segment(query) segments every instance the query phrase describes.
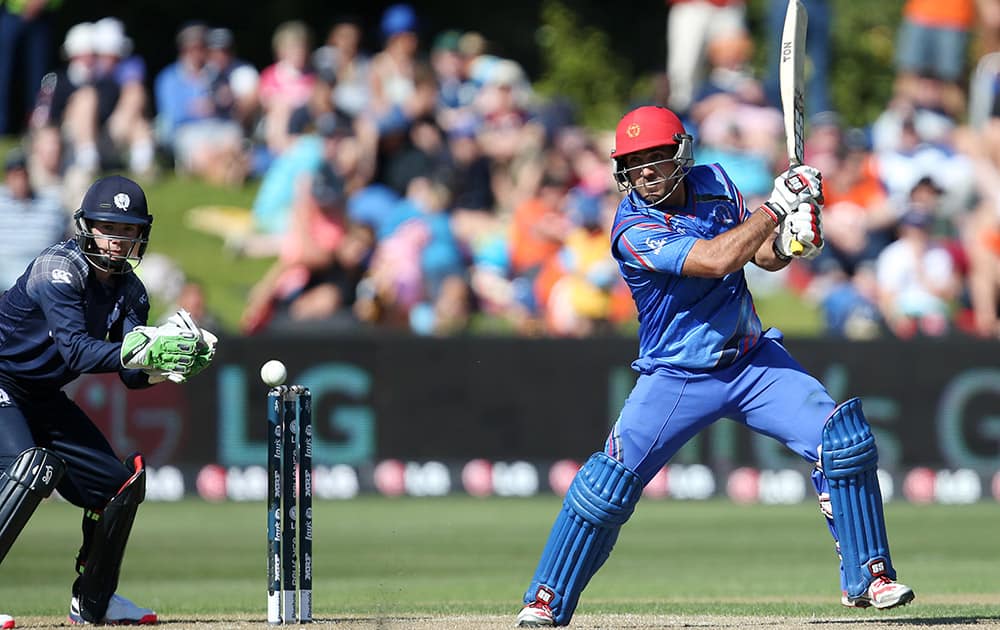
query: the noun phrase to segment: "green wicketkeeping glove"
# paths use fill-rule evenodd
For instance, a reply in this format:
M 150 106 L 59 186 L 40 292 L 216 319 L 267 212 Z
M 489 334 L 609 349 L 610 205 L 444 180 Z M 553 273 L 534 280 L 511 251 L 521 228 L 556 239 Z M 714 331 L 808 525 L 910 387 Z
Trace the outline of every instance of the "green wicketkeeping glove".
M 187 372 L 188 377 L 195 376 L 209 366 L 214 356 L 215 350 L 214 346 L 208 347 L 199 344 L 198 348 L 193 358 L 193 362 Z
M 165 372 L 178 372 L 186 375 L 195 361 L 197 342 L 197 335 L 188 331 L 180 331 L 175 327 L 163 328 L 140 326 L 127 333 L 123 339 L 121 351 L 121 362 L 124 368 L 157 370 Z

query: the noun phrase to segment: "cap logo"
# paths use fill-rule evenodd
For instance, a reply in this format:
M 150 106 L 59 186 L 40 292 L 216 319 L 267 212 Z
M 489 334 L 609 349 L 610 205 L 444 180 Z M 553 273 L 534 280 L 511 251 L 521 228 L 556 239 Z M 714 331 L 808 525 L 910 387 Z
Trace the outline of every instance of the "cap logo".
M 640 133 L 641 129 L 638 123 L 634 123 L 629 125 L 626 131 L 628 137 L 632 138 L 636 138 Z
M 113 201 L 115 206 L 123 211 L 127 211 L 130 205 L 130 198 L 128 194 L 124 193 L 119 193 L 114 196 Z

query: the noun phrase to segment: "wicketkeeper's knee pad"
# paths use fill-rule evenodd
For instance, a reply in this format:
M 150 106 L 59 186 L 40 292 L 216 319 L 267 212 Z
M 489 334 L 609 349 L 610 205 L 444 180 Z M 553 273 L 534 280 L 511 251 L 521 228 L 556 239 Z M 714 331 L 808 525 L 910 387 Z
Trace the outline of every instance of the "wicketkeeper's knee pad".
M 860 400 L 855 397 L 836 408 L 824 426 L 822 437 L 822 466 L 829 483 L 833 525 L 838 539 L 847 593 L 852 598 L 862 596 L 874 578 L 883 575 L 895 580 L 896 575 L 891 562 L 877 472 L 878 455 L 874 437 L 862 411 Z
M 41 501 L 49 496 L 60 480 L 65 471 L 65 463 L 53 452 L 43 448 L 34 447 L 25 450 L 14 460 L 6 470 L 0 473 L 0 562 L 1 562 Z
M 79 598 L 81 616 L 87 621 L 97 624 L 103 620 L 110 599 L 117 589 L 121 566 L 126 546 L 138 507 L 145 497 L 145 467 L 142 455 L 135 453 L 124 462 L 133 473 L 118 492 L 109 502 L 97 519 L 91 541 L 86 541 L 78 560 L 80 574 L 74 585 L 74 594 Z
M 562 509 L 556 519 L 532 581 L 525 595 L 525 604 L 540 599 L 551 607 L 556 625 L 565 625 L 570 620 L 585 586 L 607 558 L 617 538 L 620 527 L 629 519 L 642 493 L 643 484 L 639 476 L 616 460 L 600 452 L 594 454 L 578 472 L 567 493 Z

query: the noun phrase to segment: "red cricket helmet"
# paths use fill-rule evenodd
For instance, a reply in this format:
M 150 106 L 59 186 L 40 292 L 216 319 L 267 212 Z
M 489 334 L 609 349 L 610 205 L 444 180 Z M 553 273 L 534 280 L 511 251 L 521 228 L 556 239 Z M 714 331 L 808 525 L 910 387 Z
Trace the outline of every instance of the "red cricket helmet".
M 612 159 L 628 154 L 659 146 L 681 144 L 681 137 L 687 134 L 680 119 L 669 109 L 657 106 L 642 106 L 627 113 L 617 125 L 615 137 L 615 146 L 611 154 Z
M 687 134 L 679 118 L 669 109 L 656 106 L 643 106 L 629 112 L 621 119 L 616 129 L 615 146 L 611 154 L 614 165 L 614 176 L 619 191 L 630 195 L 635 190 L 639 196 L 632 200 L 638 207 L 649 207 L 659 204 L 672 194 L 694 164 L 692 135 Z M 661 196 L 646 199 L 634 187 L 632 177 L 645 169 L 654 169 L 664 181 L 672 181 L 673 185 Z M 630 154 L 652 149 L 658 147 L 676 147 L 676 151 L 671 156 L 644 164 L 627 167 L 624 157 Z M 673 166 L 670 170 L 665 168 L 668 164 Z

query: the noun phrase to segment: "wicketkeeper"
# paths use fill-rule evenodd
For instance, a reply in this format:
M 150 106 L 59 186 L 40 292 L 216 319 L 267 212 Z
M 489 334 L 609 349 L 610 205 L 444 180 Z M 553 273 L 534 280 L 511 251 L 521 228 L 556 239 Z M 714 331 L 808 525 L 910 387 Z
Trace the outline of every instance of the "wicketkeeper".
M 608 557 L 622 525 L 629 519 L 645 485 L 691 437 L 724 416 L 777 440 L 815 466 L 812 479 L 841 560 L 842 601 L 845 606 L 891 608 L 912 601 L 914 592 L 898 581 L 890 556 L 877 477 L 877 452 L 872 433 L 856 397 L 837 407 L 823 386 L 788 354 L 776 329 L 762 330 L 742 268 L 750 261 L 767 271 L 778 271 L 791 261 L 793 239 L 802 245 L 801 257 L 814 258 L 823 246 L 821 214 L 823 200 L 820 172 L 802 165 L 778 175 L 770 198 L 760 208 L 748 209 L 732 181 L 718 164 L 694 166 L 692 140 L 675 114 L 665 108 L 646 106 L 627 113 L 617 126 L 613 157 L 615 181 L 625 196 L 618 207 L 611 238 L 612 251 L 637 306 L 639 317 L 639 356 L 631 365 L 640 374 L 601 452 L 595 453 L 578 472 L 566 495 L 517 618 L 518 626 L 568 625 L 584 587 Z
M 206 368 L 214 356 L 216 337 L 201 329 L 181 310 L 160 328 L 148 327 L 149 301 L 144 287 L 133 271 L 145 252 L 153 219 L 143 190 L 134 182 L 118 175 L 94 181 L 75 214 L 76 238 L 46 248 L 0 298 L 0 472 L 0 525 L 0 563 L 42 499 L 56 489 L 64 499 L 83 509 L 83 542 L 76 559 L 69 614 L 71 623 L 156 624 L 157 614 L 116 594 L 122 560 L 136 512 L 145 495 L 145 469 L 142 455 L 134 452 L 122 461 L 87 415 L 61 389 L 83 373 L 117 372 L 125 386 L 137 390 L 168 379 L 180 383 Z M 0 614 L 0 628 L 14 628 L 14 619 Z

